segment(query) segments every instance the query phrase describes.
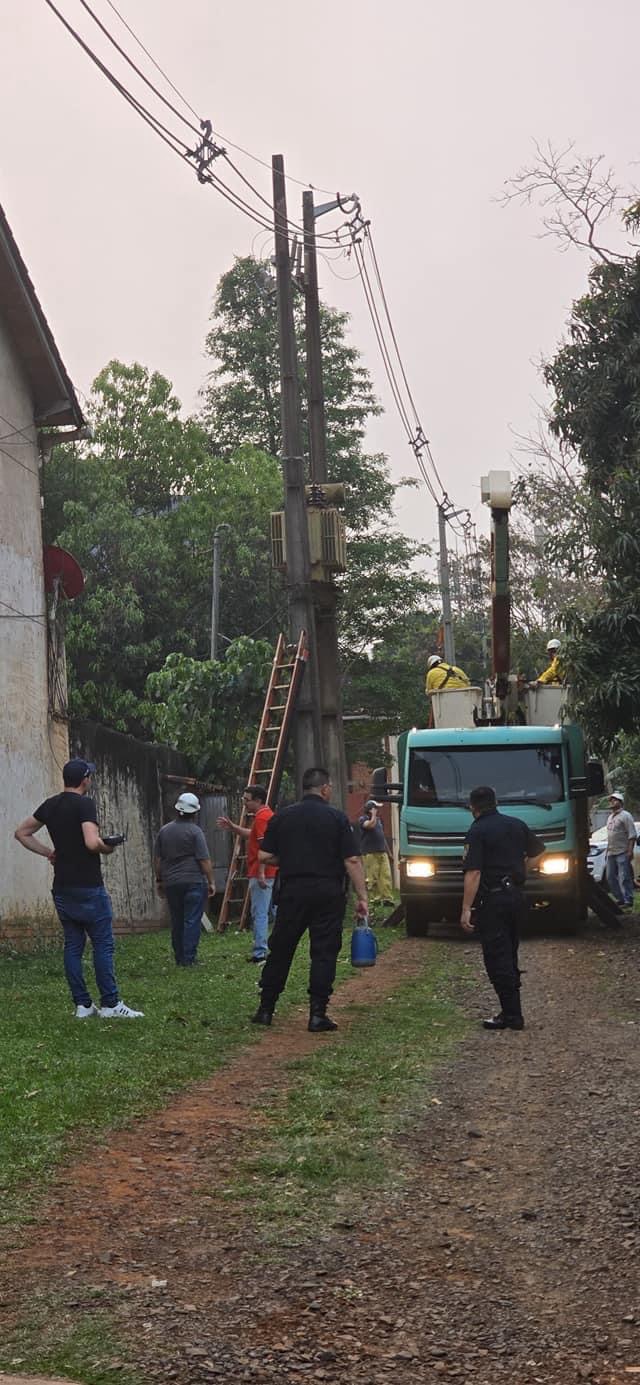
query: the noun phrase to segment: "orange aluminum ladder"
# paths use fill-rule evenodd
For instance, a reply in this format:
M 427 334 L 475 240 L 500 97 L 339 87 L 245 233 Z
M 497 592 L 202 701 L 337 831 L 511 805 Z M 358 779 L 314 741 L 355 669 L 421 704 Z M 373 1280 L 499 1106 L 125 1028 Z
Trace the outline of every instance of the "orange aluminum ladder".
M 284 763 L 295 705 L 309 655 L 306 631 L 301 631 L 297 646 L 288 644 L 283 634 L 279 635 L 247 783 L 263 785 L 267 792 L 267 804 L 272 807 L 278 791 Z M 234 835 L 234 844 L 217 927 L 222 932 L 232 921 L 241 929 L 246 927 L 249 902 L 248 878 L 246 872 L 246 839 L 239 835 Z M 248 826 L 248 818 L 244 806 L 238 823 L 242 827 Z

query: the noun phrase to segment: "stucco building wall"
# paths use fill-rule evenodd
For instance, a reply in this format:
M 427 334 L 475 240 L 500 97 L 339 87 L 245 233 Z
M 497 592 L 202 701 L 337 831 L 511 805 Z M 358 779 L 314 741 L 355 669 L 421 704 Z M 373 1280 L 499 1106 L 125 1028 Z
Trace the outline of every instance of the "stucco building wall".
M 31 394 L 15 348 L 0 319 L 0 785 L 0 927 L 6 918 L 44 920 L 51 917 L 51 871 L 46 861 L 24 850 L 13 838 L 14 827 L 46 797 L 59 789 L 61 779 L 56 760 L 62 765 L 67 754 L 67 733 L 65 724 L 51 721 L 48 712 L 48 645 L 43 563 L 39 460 Z

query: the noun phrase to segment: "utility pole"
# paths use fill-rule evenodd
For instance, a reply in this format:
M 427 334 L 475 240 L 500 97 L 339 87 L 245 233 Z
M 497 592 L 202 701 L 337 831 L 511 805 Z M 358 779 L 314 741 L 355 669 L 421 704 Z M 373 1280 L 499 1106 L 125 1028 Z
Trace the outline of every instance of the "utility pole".
M 447 512 L 444 502 L 439 502 L 438 507 L 439 554 L 439 571 L 443 619 L 444 647 L 444 656 L 447 663 L 455 664 L 455 646 L 451 608 L 450 578 L 446 528 Z
M 341 809 L 346 808 L 347 790 L 347 773 L 342 715 L 342 705 L 337 628 L 338 592 L 333 582 L 313 582 L 311 586 L 315 610 L 322 721 L 322 739 L 325 762 L 334 787 L 334 800 Z M 339 205 L 338 201 L 314 208 L 313 192 L 305 191 L 302 196 L 303 211 L 305 322 L 307 369 L 308 425 L 311 483 L 319 486 L 328 481 L 326 447 L 326 426 L 323 381 L 315 222 L 317 216 Z
M 290 641 L 296 644 L 302 629 L 307 631 L 309 650 L 308 670 L 299 693 L 293 727 L 293 740 L 297 792 L 301 793 L 301 780 L 305 769 L 322 763 L 321 707 L 319 686 L 315 612 L 311 594 L 309 541 L 302 442 L 296 343 L 295 339 L 284 164 L 282 155 L 274 155 L 272 159 L 276 273 L 280 354 L 282 457 L 286 535 L 287 587 Z
M 220 536 L 222 532 L 230 530 L 230 524 L 222 523 L 215 528 L 213 536 L 212 594 L 210 656 L 212 661 L 216 660 L 218 656 L 219 622 L 220 569 Z

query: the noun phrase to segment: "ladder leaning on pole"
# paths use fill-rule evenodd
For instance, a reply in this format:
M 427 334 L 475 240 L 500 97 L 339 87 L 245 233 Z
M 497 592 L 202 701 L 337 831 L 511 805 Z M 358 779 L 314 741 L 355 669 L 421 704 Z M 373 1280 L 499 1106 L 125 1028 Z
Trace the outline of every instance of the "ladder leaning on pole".
M 306 631 L 301 631 L 297 646 L 288 644 L 283 634 L 279 635 L 247 783 L 264 785 L 267 792 L 267 804 L 272 807 L 278 791 L 289 738 L 295 705 L 309 655 Z M 246 873 L 246 839 L 239 835 L 235 835 L 228 875 L 218 921 L 218 931 L 224 931 L 230 922 L 242 929 L 246 926 L 249 901 L 248 880 Z M 242 827 L 248 826 L 248 818 L 244 806 L 238 823 Z

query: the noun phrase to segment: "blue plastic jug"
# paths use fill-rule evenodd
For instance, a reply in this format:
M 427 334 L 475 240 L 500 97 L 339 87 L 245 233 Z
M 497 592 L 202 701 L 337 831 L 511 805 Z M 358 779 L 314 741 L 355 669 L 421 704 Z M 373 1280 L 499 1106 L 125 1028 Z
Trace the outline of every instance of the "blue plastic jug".
M 352 933 L 351 942 L 351 966 L 356 967 L 370 967 L 375 965 L 378 948 L 376 936 L 369 924 L 368 918 L 364 917 L 358 921 Z

